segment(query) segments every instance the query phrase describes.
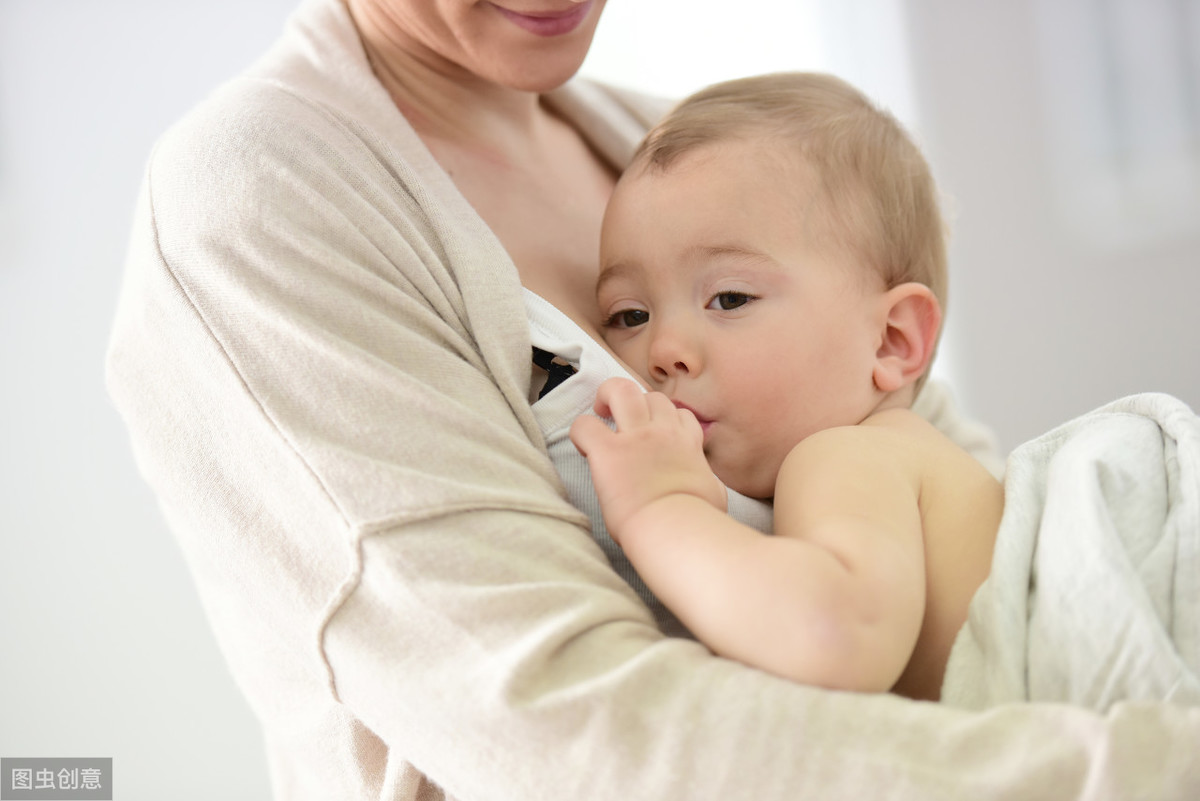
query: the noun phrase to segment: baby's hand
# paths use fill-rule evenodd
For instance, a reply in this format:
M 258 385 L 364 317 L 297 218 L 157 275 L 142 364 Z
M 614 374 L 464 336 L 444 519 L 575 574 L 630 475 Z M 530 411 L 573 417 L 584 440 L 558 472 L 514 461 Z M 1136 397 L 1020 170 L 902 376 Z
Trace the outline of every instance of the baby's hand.
M 598 418 L 586 415 L 575 420 L 570 432 L 571 441 L 587 459 L 609 533 L 618 542 L 625 523 L 639 510 L 659 499 L 677 493 L 691 494 L 706 500 L 722 511 L 726 508 L 726 489 L 712 472 L 703 454 L 703 431 L 691 411 L 677 409 L 666 395 L 656 392 L 644 393 L 636 383 L 627 379 L 613 378 L 604 382 L 599 389 L 594 407 L 597 415 L 614 419 L 617 431 L 613 431 Z

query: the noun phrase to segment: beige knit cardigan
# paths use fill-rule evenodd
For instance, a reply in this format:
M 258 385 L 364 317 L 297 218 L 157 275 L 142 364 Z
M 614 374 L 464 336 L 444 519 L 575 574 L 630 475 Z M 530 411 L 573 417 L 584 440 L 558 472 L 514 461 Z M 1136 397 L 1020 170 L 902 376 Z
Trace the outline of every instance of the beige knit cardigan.
M 790 684 L 712 655 L 692 640 L 662 637 L 639 598 L 615 574 L 564 495 L 527 402 L 531 353 L 517 273 L 502 247 L 434 162 L 374 78 L 340 0 L 307 0 L 274 50 L 166 133 L 152 154 L 136 218 L 108 363 L 110 390 L 129 427 L 137 459 L 181 545 L 231 672 L 263 725 L 278 800 L 461 798 L 470 801 L 579 801 L 583 799 L 1030 799 L 1179 797 L 1196 788 L 1200 725 L 1196 712 L 1157 706 L 1119 706 L 1105 717 L 1066 707 L 1024 706 L 971 714 L 890 697 L 831 693 Z M 649 120 L 633 99 L 577 82 L 551 98 L 607 159 L 622 165 Z

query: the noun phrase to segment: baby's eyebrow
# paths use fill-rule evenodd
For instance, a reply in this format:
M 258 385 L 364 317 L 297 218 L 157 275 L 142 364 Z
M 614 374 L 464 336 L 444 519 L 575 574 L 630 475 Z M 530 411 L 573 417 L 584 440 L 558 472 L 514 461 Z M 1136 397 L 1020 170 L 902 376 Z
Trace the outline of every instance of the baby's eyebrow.
M 768 254 L 752 247 L 735 243 L 727 244 L 696 244 L 686 249 L 687 261 L 698 262 L 719 258 L 727 258 L 762 265 L 779 267 L 779 263 Z M 614 261 L 602 264 L 596 285 L 596 291 L 598 295 L 606 284 L 612 281 L 632 278 L 640 271 L 636 263 L 625 261 Z
M 699 244 L 689 248 L 689 255 L 701 259 L 710 258 L 733 257 L 740 260 L 742 259 L 775 264 L 775 260 L 765 253 L 752 247 L 735 243 L 710 245 Z
M 602 265 L 600 273 L 597 279 L 596 288 L 597 295 L 606 283 L 616 280 L 629 277 L 636 272 L 636 268 L 629 262 L 618 261 Z

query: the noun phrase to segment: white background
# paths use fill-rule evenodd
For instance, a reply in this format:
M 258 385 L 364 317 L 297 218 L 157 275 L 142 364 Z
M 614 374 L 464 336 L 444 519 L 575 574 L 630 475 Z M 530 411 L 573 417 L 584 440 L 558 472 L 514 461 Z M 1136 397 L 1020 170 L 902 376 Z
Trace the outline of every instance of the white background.
M 134 468 L 123 430 L 103 389 L 103 357 L 131 212 L 144 160 L 155 137 L 217 83 L 235 74 L 275 37 L 294 0 L 208 0 L 199 4 L 155 0 L 0 0 L 0 548 L 0 756 L 112 756 L 120 799 L 268 798 L 260 735 L 209 634 L 181 557 Z M 1200 186 L 1195 137 L 1167 153 L 1167 184 L 1097 203 L 1108 178 L 1104 161 L 1081 161 L 1074 145 L 1095 127 L 1071 103 L 1096 82 L 1096 70 L 1045 22 L 1047 8 L 1086 14 L 1086 2 L 1022 0 L 763 0 L 664 2 L 612 0 L 585 71 L 653 92 L 678 96 L 709 81 L 767 70 L 826 67 L 860 83 L 916 130 L 950 199 L 954 229 L 950 320 L 942 365 L 967 410 L 992 425 L 1005 449 L 1114 397 L 1140 390 L 1164 390 L 1200 408 L 1200 345 L 1194 309 L 1200 290 L 1200 214 L 1187 186 Z M 1200 27 L 1182 31 L 1196 56 Z M 1139 126 L 1160 130 L 1142 108 Z

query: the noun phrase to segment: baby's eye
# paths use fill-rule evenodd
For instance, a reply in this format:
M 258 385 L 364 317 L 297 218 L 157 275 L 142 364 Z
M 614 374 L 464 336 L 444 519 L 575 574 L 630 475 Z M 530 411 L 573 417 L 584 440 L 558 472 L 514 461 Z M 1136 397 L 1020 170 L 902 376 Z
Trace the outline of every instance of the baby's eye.
M 756 299 L 755 296 L 746 293 L 731 291 L 717 293 L 709 302 L 706 308 L 724 310 L 732 310 L 745 305 L 750 302 Z
M 610 315 L 604 322 L 604 327 L 609 328 L 633 328 L 646 324 L 649 319 L 649 312 L 641 309 L 624 309 L 616 312 Z

